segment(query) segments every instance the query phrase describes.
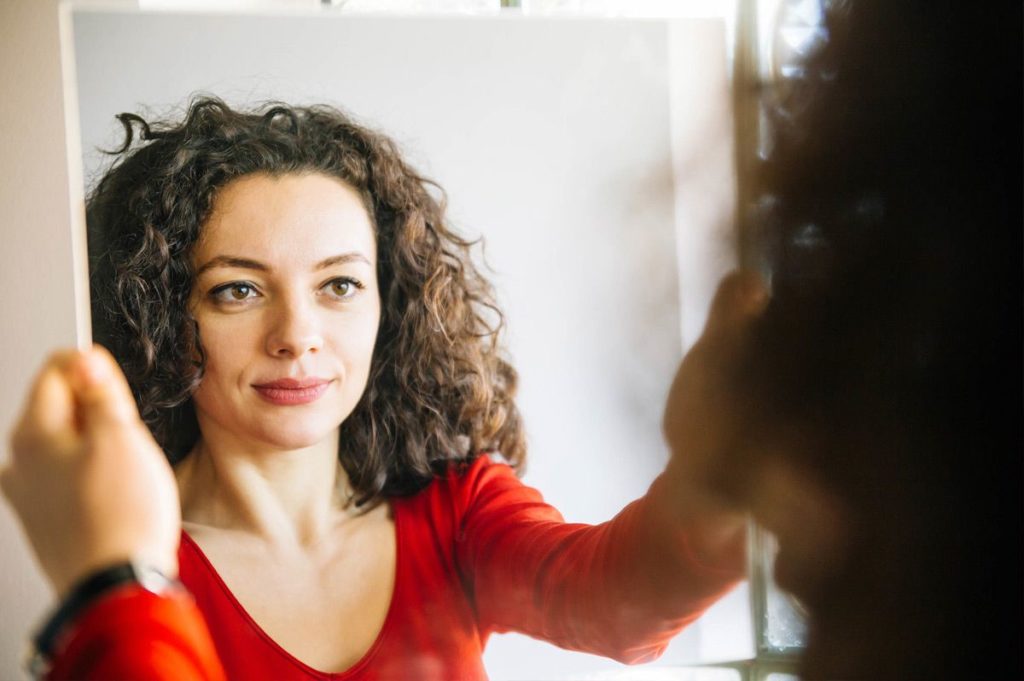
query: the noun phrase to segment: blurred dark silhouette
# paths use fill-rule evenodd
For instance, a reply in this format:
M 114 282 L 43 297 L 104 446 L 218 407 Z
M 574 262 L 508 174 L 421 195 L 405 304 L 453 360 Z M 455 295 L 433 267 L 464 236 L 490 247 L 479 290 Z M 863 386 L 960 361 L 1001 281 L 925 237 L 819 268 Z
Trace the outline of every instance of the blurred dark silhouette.
M 838 524 L 806 514 L 807 533 L 780 531 L 779 579 L 811 609 L 809 644 L 803 664 L 803 678 L 981 679 L 1022 677 L 1022 476 L 1022 139 L 1021 2 L 861 1 L 827 3 L 827 43 L 807 61 L 802 77 L 764 95 L 770 110 L 771 150 L 757 179 L 757 261 L 769 274 L 774 297 L 756 331 L 740 388 L 749 403 L 749 447 L 735 457 L 732 490 L 765 519 L 794 499 L 829 499 Z M 766 500 L 763 477 L 782 470 L 796 483 Z

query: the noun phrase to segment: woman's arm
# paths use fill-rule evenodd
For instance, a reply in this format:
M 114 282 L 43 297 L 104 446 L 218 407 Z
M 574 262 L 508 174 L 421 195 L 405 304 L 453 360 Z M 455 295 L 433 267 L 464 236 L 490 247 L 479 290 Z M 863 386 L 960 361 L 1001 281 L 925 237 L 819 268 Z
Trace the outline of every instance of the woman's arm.
M 665 475 L 658 478 L 644 497 L 632 503 L 606 523 L 591 525 L 565 523 L 558 511 L 544 502 L 539 492 L 522 484 L 507 465 L 479 461 L 463 478 L 459 486 L 467 502 L 456 546 L 458 563 L 467 591 L 472 597 L 481 631 L 518 631 L 565 648 L 603 655 L 631 664 L 657 659 L 669 641 L 739 580 L 744 575 L 743 533 L 736 533 L 727 551 L 723 548 L 714 564 L 698 555 L 691 519 L 679 514 L 674 489 Z
M 658 656 L 673 637 L 744 576 L 745 516 L 713 493 L 717 461 L 733 439 L 727 377 L 738 356 L 750 323 L 761 311 L 767 297 L 759 281 L 745 275 L 731 275 L 720 286 L 704 335 L 680 367 L 665 414 L 666 435 L 673 453 L 670 464 L 644 497 L 630 504 L 611 521 L 595 526 L 565 524 L 556 510 L 545 504 L 539 492 L 521 484 L 506 466 L 491 464 L 475 465 L 465 481 L 465 506 L 457 551 L 458 561 L 483 630 L 515 630 L 573 649 L 596 653 L 632 663 L 648 661 Z M 585 480 L 586 470 L 575 472 Z
M 128 387 L 112 356 L 98 348 L 83 353 L 65 352 L 52 356 L 35 382 L 11 441 L 11 459 L 0 473 L 0 485 L 19 518 L 40 565 L 64 604 L 74 601 L 80 606 L 60 613 L 47 639 L 52 666 L 51 678 L 223 679 L 223 675 L 202 619 L 186 593 L 158 595 L 129 580 L 102 583 L 87 578 L 117 564 L 147 565 L 173 578 L 177 573 L 176 549 L 181 527 L 177 491 L 169 464 L 140 419 Z M 93 584 L 87 592 L 73 585 Z

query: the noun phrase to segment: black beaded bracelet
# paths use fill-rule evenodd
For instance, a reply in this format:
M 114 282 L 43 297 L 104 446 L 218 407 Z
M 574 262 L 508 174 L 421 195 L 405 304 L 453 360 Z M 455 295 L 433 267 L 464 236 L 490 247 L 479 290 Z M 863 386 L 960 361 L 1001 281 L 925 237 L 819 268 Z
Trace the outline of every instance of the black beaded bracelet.
M 67 626 L 99 598 L 114 589 L 127 584 L 135 584 L 152 593 L 163 594 L 182 588 L 177 580 L 171 579 L 153 567 L 125 561 L 94 572 L 77 582 L 32 640 L 33 648 L 27 665 L 29 673 L 35 678 L 42 678 L 48 673 L 59 637 Z

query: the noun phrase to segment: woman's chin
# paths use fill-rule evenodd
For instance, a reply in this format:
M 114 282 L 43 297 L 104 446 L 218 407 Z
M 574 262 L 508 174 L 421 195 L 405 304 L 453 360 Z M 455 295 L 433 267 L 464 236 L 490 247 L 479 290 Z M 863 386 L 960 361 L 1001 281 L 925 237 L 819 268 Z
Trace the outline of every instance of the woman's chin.
M 278 434 L 268 443 L 278 448 L 284 450 L 294 450 L 305 449 L 316 446 L 324 442 L 326 439 L 331 438 L 333 445 L 337 447 L 337 429 L 327 431 L 307 432 L 282 434 Z
M 353 405 L 349 404 L 347 400 L 340 400 L 337 395 L 328 394 L 310 404 L 284 405 L 271 404 L 262 399 L 248 406 L 246 418 L 252 425 L 268 434 L 279 433 L 282 439 L 292 440 L 296 438 L 305 439 L 321 437 L 330 430 L 337 429 L 352 410 Z
M 304 449 L 318 445 L 330 438 L 336 447 L 340 423 L 333 420 L 305 419 L 290 419 L 260 423 L 256 439 L 276 449 L 287 450 Z

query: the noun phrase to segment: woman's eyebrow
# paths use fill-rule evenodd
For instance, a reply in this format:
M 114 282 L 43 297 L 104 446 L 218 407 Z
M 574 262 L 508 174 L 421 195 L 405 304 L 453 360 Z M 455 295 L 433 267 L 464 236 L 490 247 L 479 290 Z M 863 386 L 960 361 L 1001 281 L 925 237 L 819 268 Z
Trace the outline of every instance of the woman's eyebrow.
M 261 271 L 270 271 L 271 267 L 258 261 L 242 257 L 226 255 L 220 255 L 214 257 L 197 269 L 195 276 L 199 276 L 208 270 L 218 267 L 226 267 L 246 269 Z M 373 266 L 368 258 L 359 252 L 349 252 L 325 258 L 315 265 L 313 270 L 321 270 L 334 265 L 356 261 L 360 261 L 368 265 Z
M 318 263 L 314 268 L 316 270 L 324 269 L 333 265 L 356 261 L 360 261 L 372 267 L 372 264 L 368 258 L 361 253 L 354 251 L 326 258 Z

